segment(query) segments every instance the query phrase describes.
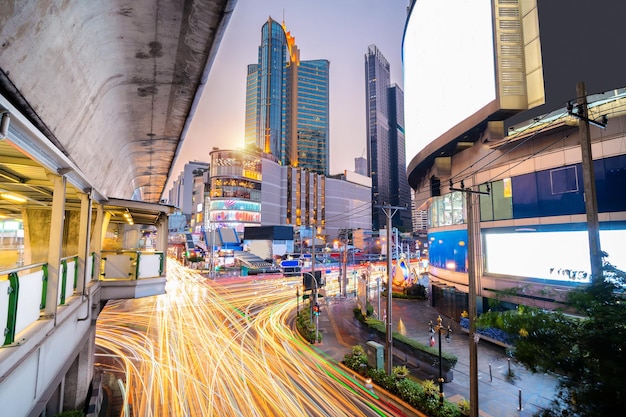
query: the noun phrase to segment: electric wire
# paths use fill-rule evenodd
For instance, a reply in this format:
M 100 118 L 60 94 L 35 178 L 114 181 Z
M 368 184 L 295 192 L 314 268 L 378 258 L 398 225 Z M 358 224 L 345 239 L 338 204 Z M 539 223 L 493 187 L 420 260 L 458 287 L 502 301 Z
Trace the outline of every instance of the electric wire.
M 540 122 L 548 117 L 554 117 L 555 113 L 562 107 L 559 107 L 554 110 L 534 119 L 534 122 L 512 136 L 507 140 L 495 145 L 498 146 L 475 162 L 450 178 L 450 182 L 461 182 L 488 168 L 501 158 L 509 154 L 538 135 L 548 130 L 563 118 L 568 111 L 561 113 L 546 125 L 542 127 L 531 135 L 523 139 L 512 148 L 493 159 L 480 168 L 474 168 L 480 162 L 488 158 L 505 146 L 515 141 L 515 138 L 520 136 L 537 126 Z M 507 167 L 504 171 L 493 177 L 484 183 L 489 183 L 502 175 L 507 171 L 532 158 L 554 145 L 554 144 L 567 138 L 569 135 L 561 137 L 542 148 L 530 154 L 521 161 L 512 166 Z M 625 97 L 621 95 L 612 99 L 602 99 L 592 103 L 588 103 L 588 108 L 596 108 L 598 102 L 604 102 L 600 104 L 607 104 L 615 103 Z M 623 102 L 607 112 L 599 112 L 606 116 L 622 114 L 621 109 L 626 109 L 626 102 Z M 430 185 L 427 181 L 424 186 L 415 189 L 415 197 L 419 193 L 428 193 L 425 195 L 430 195 Z M 414 197 L 414 207 L 419 207 L 432 197 L 428 197 L 418 198 Z M 464 176 L 460 175 L 471 169 L 472 172 Z

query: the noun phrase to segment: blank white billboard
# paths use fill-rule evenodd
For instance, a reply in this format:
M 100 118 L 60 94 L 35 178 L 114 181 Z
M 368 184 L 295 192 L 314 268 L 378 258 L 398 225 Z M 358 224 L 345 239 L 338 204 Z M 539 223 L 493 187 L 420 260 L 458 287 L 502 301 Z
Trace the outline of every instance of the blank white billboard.
M 417 0 L 407 23 L 403 43 L 406 142 L 407 162 L 431 142 L 496 99 L 496 79 L 494 49 L 492 6 L 491 0 Z

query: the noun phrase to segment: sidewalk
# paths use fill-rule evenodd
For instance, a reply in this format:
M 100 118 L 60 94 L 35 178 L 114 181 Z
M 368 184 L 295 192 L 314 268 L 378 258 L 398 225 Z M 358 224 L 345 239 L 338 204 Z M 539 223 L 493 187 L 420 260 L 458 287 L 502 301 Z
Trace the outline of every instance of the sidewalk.
M 504 348 L 485 341 L 479 341 L 477 346 L 478 366 L 478 388 L 480 416 L 487 417 L 532 416 L 551 402 L 558 382 L 552 377 L 542 374 L 532 374 L 520 365 L 508 360 Z M 353 317 L 353 309 L 356 305 L 355 298 L 346 298 L 321 303 L 322 313 L 319 317 L 319 327 L 324 339 L 317 347 L 339 363 L 353 346 L 359 344 L 365 346 L 367 341 L 374 340 L 384 345 L 385 341 L 377 340 L 373 334 L 369 335 Z M 453 328 L 450 343 L 442 342 L 442 350 L 458 356 L 458 361 L 453 371 L 453 381 L 444 384 L 445 397 L 451 401 L 457 401 L 462 398 L 469 399 L 469 344 L 468 335 L 462 331 L 458 323 L 442 315 L 443 325 Z M 394 299 L 392 316 L 394 332 L 399 332 L 399 327 L 404 329 L 407 337 L 427 344 L 429 340 L 429 321 L 436 323 L 438 312 L 424 300 L 412 300 Z M 417 367 L 415 361 L 400 351 L 394 351 L 394 365 L 407 365 L 411 370 L 411 375 L 421 379 L 437 379 L 439 375 Z M 386 306 L 386 299 L 382 298 L 382 302 Z M 509 366 L 513 376 L 509 377 Z M 520 395 L 522 407 L 519 411 Z

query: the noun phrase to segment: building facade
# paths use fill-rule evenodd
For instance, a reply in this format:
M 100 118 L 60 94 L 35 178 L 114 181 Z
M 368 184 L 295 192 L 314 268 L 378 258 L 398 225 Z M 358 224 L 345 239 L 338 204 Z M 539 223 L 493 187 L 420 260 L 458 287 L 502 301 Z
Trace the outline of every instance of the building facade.
M 172 187 L 168 193 L 168 204 L 176 207 L 186 216 L 188 224 L 191 221 L 192 215 L 195 211 L 194 206 L 194 176 L 201 175 L 201 173 L 208 170 L 208 162 L 191 161 L 184 165 L 183 171 L 179 175 L 177 179 L 173 181 Z
M 261 225 L 262 166 L 260 154 L 241 150 L 215 150 L 210 153 L 211 160 L 209 182 L 210 182 L 208 198 L 205 199 L 205 219 L 204 224 L 205 230 L 213 230 L 219 228 L 226 228 L 233 229 L 242 234 L 246 226 L 257 226 Z
M 412 228 L 410 212 L 410 191 L 406 179 L 406 165 L 404 135 L 404 100 L 402 90 L 396 85 L 390 85 L 390 65 L 381 52 L 375 45 L 370 45 L 365 56 L 365 72 L 367 140 L 367 171 L 372 180 L 372 224 L 374 231 L 386 226 L 386 216 L 379 206 L 388 205 L 408 208 L 392 219 L 393 225 L 404 232 L 410 232 Z
M 300 61 L 300 52 L 294 39 L 284 26 L 270 18 L 262 27 L 262 40 L 259 48 L 258 63 L 248 66 L 247 81 L 245 131 L 245 145 L 249 148 L 257 148 L 266 153 L 273 155 L 282 165 L 299 167 L 323 174 L 328 174 L 329 164 L 329 60 Z
M 407 124 L 406 141 L 415 150 L 407 170 L 408 182 L 415 191 L 416 209 L 427 211 L 430 276 L 433 286 L 433 302 L 443 308 L 450 317 L 458 317 L 467 304 L 470 283 L 469 276 L 473 273 L 479 313 L 492 307 L 491 301 L 503 290 L 511 291 L 506 302 L 552 308 L 561 306 L 568 289 L 591 282 L 592 262 L 600 253 L 589 242 L 596 233 L 602 250 L 609 254 L 606 260 L 623 271 L 626 267 L 626 254 L 619 242 L 626 240 L 626 194 L 621 191 L 626 180 L 626 94 L 623 88 L 626 63 L 615 58 L 610 48 L 596 55 L 591 39 L 577 45 L 575 53 L 561 49 L 559 15 L 565 7 L 576 7 L 581 13 L 571 24 L 585 26 L 589 31 L 606 30 L 603 37 L 614 39 L 623 38 L 625 32 L 618 22 L 626 7 L 615 4 L 610 12 L 595 13 L 593 6 L 583 2 L 521 0 L 516 2 L 494 0 L 457 9 L 452 13 L 436 1 L 415 2 L 410 11 L 403 43 Z M 448 44 L 426 41 L 442 31 L 455 41 Z M 462 69 L 451 60 L 452 56 L 465 61 Z M 585 143 L 589 141 L 591 157 L 586 157 Z M 597 211 L 588 205 L 595 199 Z M 462 36 L 471 31 L 475 37 Z M 571 84 L 563 85 L 565 76 Z
M 211 152 L 210 174 L 208 178 L 209 185 L 204 205 L 204 230 L 213 230 L 219 228 L 233 229 L 242 237 L 246 226 L 293 226 L 294 230 L 315 228 L 318 239 L 337 238 L 339 229 L 354 228 L 371 229 L 371 219 L 369 214 L 371 186 L 369 178 L 348 171 L 341 175 L 329 177 L 300 168 L 281 165 L 270 155 L 248 150 L 215 150 Z

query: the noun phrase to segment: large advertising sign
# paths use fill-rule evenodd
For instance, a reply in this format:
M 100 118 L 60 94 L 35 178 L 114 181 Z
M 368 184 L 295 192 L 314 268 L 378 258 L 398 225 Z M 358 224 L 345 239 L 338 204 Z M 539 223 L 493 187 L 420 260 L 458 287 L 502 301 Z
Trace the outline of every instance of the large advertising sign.
M 453 2 L 436 0 L 419 0 L 414 5 L 404 34 L 403 49 L 406 138 L 406 154 L 411 158 L 431 142 L 496 99 L 496 83 L 492 12 L 492 0 L 457 0 Z

